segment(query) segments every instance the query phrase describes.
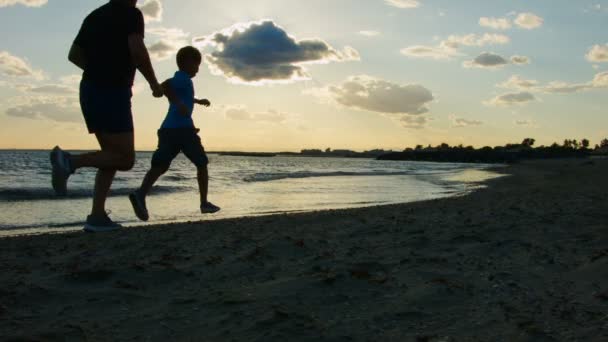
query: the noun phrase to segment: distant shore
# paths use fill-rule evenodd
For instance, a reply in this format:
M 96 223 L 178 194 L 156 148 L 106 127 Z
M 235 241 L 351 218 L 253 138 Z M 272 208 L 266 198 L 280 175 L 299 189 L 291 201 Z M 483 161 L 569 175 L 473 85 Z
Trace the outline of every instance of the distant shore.
M 377 207 L 185 223 L 126 229 L 120 232 L 95 235 L 79 233 L 0 238 L 0 335 L 7 340 L 93 340 L 314 341 L 599 341 L 608 340 L 608 160 L 570 159 L 524 162 L 500 170 L 511 176 L 490 181 L 487 188 L 463 197 Z

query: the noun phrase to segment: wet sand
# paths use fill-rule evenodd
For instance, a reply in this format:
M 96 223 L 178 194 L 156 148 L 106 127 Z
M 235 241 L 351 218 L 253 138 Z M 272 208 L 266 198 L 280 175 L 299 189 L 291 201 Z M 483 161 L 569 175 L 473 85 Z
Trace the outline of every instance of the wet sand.
M 521 163 L 502 170 L 511 176 L 490 181 L 488 188 L 463 197 L 399 205 L 133 228 L 106 234 L 77 233 L 0 238 L 0 340 L 274 341 L 608 341 L 608 160 L 561 160 Z

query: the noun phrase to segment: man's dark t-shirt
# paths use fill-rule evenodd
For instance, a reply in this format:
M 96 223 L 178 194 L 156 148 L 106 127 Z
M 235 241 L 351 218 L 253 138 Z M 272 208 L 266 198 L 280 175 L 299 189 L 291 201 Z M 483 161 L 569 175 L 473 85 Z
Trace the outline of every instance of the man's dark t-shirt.
M 95 10 L 86 17 L 76 38 L 74 44 L 83 49 L 86 62 L 82 80 L 101 85 L 127 87 L 133 86 L 136 68 L 133 62 L 128 43 L 128 36 L 132 34 L 144 34 L 144 21 L 143 16 L 139 9 L 129 6 L 117 1 L 112 1 Z

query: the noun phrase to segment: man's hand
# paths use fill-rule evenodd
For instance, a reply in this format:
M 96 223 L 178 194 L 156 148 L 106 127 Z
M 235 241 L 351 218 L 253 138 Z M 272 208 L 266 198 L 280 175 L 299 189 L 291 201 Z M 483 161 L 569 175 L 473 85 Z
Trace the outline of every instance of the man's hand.
M 160 84 L 156 83 L 155 84 L 151 84 L 151 88 L 153 96 L 156 98 L 160 98 L 164 96 L 164 92 L 163 88 Z
M 201 99 L 199 100 L 195 100 L 195 104 L 196 103 L 200 105 L 204 105 L 202 106 L 209 107 L 211 105 L 210 101 L 206 99 Z

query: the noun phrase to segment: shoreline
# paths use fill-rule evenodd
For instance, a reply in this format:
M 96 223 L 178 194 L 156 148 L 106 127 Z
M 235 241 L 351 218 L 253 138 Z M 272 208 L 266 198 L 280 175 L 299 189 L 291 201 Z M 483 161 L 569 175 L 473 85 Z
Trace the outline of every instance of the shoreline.
M 350 203 L 348 207 L 344 205 L 331 208 L 315 208 L 286 210 L 278 210 L 271 212 L 247 213 L 243 215 L 218 216 L 199 216 L 200 219 L 188 217 L 176 220 L 160 220 L 151 222 L 133 221 L 118 221 L 119 223 L 124 224 L 126 229 L 151 227 L 156 226 L 164 226 L 170 224 L 190 224 L 198 222 L 202 222 L 217 221 L 235 219 L 244 219 L 256 217 L 263 217 L 277 215 L 289 215 L 301 213 L 315 213 L 327 211 L 356 209 L 397 205 L 428 201 L 433 199 L 422 199 L 403 202 L 367 203 Z M 483 189 L 491 180 L 509 175 L 505 173 L 509 165 L 496 164 L 498 165 L 487 165 L 483 168 L 474 168 L 462 170 L 443 180 L 446 183 L 466 186 L 467 190 L 462 190 L 441 198 L 460 197 L 468 195 L 473 192 Z M 0 239 L 9 238 L 19 236 L 33 236 L 49 234 L 58 234 L 73 233 L 81 231 L 85 221 L 81 222 L 71 222 L 65 225 L 59 224 L 50 225 L 3 227 L 0 231 Z
M 68 233 L 0 238 L 0 329 L 7 339 L 146 340 L 222 340 L 359 341 L 371 340 L 394 341 L 540 341 L 565 340 L 598 341 L 608 338 L 608 188 L 608 160 L 556 160 L 523 162 L 504 169 L 510 176 L 487 181 L 488 187 L 465 196 L 394 205 L 149 226 L 105 234 Z

